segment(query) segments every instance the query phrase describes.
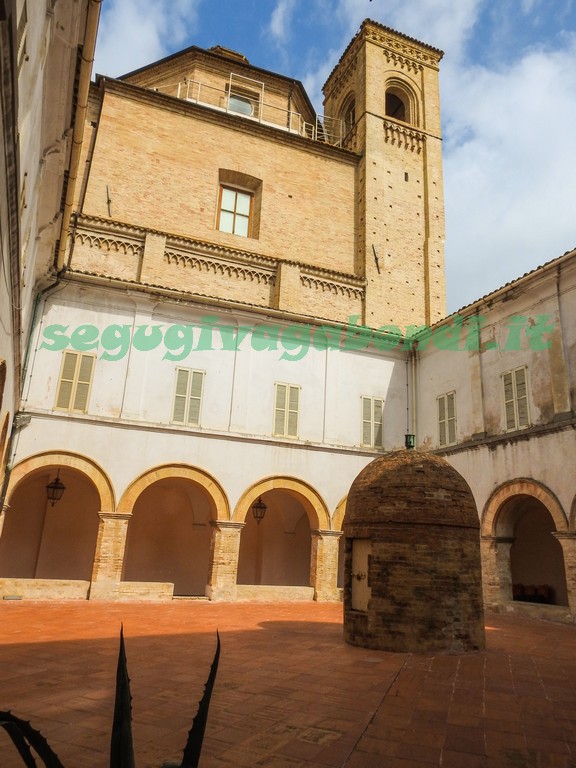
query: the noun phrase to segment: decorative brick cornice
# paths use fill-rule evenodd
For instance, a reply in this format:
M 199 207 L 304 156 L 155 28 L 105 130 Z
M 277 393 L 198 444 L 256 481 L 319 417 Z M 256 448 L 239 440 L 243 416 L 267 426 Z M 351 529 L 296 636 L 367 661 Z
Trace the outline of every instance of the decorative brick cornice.
M 414 63 L 413 66 L 419 64 L 437 68 L 442 57 L 442 53 L 431 48 L 412 44 L 408 38 L 396 33 L 391 33 L 384 30 L 380 31 L 373 28 L 368 28 L 366 34 L 366 39 L 399 54 L 405 59 L 412 59 Z
M 122 253 L 126 254 L 131 253 L 136 256 L 142 255 L 143 251 L 143 242 L 139 242 L 122 237 L 107 236 L 103 234 L 92 233 L 81 230 L 77 230 L 74 234 L 74 244 L 79 243 L 83 245 L 87 243 L 92 248 L 96 248 L 102 251 Z
M 167 242 L 166 246 L 167 250 L 180 253 L 194 251 L 195 254 L 212 258 L 217 257 L 228 261 L 232 263 L 239 263 L 251 266 L 256 266 L 266 269 L 275 269 L 277 264 L 277 260 L 269 257 L 260 255 L 256 253 L 232 248 L 207 241 L 201 241 L 181 236 L 176 236 L 166 233 L 160 233 L 167 237 Z
M 401 55 L 396 52 L 385 49 L 383 52 L 388 64 L 393 63 L 396 67 L 417 73 L 423 71 L 423 65 L 420 63 Z
M 196 254 L 189 254 L 179 251 L 166 250 L 164 257 L 167 263 L 190 268 L 232 278 L 271 285 L 275 285 L 275 276 L 274 272 L 255 269 L 247 266 L 210 258 Z
M 77 225 L 79 229 L 108 236 L 112 236 L 116 235 L 123 238 L 138 240 L 144 240 L 147 229 L 119 221 L 96 216 L 80 215 L 77 219 Z
M 357 286 L 320 278 L 307 274 L 301 274 L 300 279 L 302 285 L 307 288 L 318 290 L 322 292 L 327 291 L 336 295 L 346 296 L 347 298 L 363 299 L 365 292 L 364 287 Z
M 426 138 L 425 134 L 413 129 L 404 127 L 384 119 L 383 124 L 385 142 L 396 146 L 400 149 L 404 149 L 419 154 L 422 152 Z
M 350 62 L 341 72 L 335 73 L 334 83 L 331 89 L 330 96 L 336 99 L 347 86 L 354 73 L 356 72 L 357 66 L 357 56 L 354 56 Z

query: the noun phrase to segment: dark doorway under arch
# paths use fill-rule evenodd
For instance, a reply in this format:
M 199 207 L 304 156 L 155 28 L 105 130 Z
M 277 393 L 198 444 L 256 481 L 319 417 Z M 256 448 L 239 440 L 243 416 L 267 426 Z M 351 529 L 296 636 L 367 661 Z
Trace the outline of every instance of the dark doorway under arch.
M 122 580 L 134 582 L 165 582 L 174 584 L 174 596 L 204 596 L 209 575 L 212 532 L 210 524 L 211 512 L 210 500 L 205 490 L 188 479 L 175 477 L 158 481 L 147 487 L 136 500 L 128 528 Z
M 530 496 L 515 496 L 508 500 L 499 513 L 496 528 L 498 536 L 507 537 L 513 540 L 510 550 L 510 573 L 512 588 L 512 597 L 529 602 L 545 602 L 558 605 L 568 605 L 566 578 L 562 547 L 552 534 L 556 532 L 554 520 L 542 502 Z
M 237 583 L 247 585 L 296 586 L 310 586 L 311 531 L 308 516 L 304 507 L 297 497 L 288 491 L 277 489 L 264 493 L 261 498 L 268 507 L 264 518 L 259 525 L 249 510 L 241 537 Z

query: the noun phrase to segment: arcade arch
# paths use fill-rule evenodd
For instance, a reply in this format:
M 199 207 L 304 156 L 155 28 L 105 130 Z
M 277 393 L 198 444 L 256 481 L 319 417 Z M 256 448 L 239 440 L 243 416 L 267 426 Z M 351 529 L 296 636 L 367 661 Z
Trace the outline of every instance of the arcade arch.
M 486 505 L 482 519 L 482 534 L 484 543 L 490 545 L 488 556 L 491 562 L 484 562 L 486 584 L 495 588 L 488 596 L 498 601 L 513 600 L 568 605 L 568 593 L 563 548 L 556 535 L 568 533 L 568 521 L 558 500 L 545 486 L 532 480 L 520 479 L 503 484 L 494 492 Z

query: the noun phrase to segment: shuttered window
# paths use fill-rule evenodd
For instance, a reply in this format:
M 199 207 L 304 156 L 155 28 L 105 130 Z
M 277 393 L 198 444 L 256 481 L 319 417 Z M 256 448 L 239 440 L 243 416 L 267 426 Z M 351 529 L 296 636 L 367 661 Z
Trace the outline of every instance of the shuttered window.
M 86 413 L 96 356 L 77 352 L 65 351 L 63 357 L 56 398 L 55 409 L 81 413 Z
M 522 367 L 503 374 L 504 403 L 505 413 L 506 430 L 510 431 L 524 428 L 529 426 L 529 415 L 527 391 L 526 367 Z
M 287 384 L 275 383 L 275 392 L 274 429 L 273 433 L 275 436 L 292 437 L 298 437 L 298 419 L 300 387 Z
M 176 379 L 172 421 L 173 423 L 190 425 L 191 426 L 199 426 L 204 378 L 205 373 L 201 371 L 179 368 L 176 371 Z
M 451 392 L 443 395 L 437 399 L 438 412 L 439 446 L 451 445 L 456 443 L 456 424 L 455 401 L 455 393 Z
M 379 448 L 383 447 L 383 418 L 384 400 L 379 398 L 369 397 L 362 396 L 362 445 L 368 447 Z

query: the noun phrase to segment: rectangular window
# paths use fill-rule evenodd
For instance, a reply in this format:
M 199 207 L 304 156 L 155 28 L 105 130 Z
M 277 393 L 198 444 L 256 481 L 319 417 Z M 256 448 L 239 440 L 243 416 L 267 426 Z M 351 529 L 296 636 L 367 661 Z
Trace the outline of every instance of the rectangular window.
M 172 420 L 173 423 L 194 426 L 199 426 L 200 421 L 201 404 L 205 372 L 181 368 L 177 368 L 176 373 L 176 381 Z
M 378 448 L 383 448 L 383 418 L 384 400 L 379 398 L 369 397 L 362 397 L 362 445 L 367 447 Z
M 439 438 L 439 445 L 442 446 L 452 445 L 456 443 L 456 426 L 455 403 L 455 393 L 451 392 L 443 395 L 437 398 Z
M 503 374 L 504 402 L 505 412 L 506 430 L 510 431 L 524 428 L 529 426 L 529 414 L 527 392 L 527 387 L 526 368 L 522 367 Z
M 96 356 L 77 352 L 65 351 L 63 356 L 55 405 L 55 409 L 79 413 L 86 413 Z
M 251 221 L 253 206 L 253 195 L 248 192 L 235 189 L 229 187 L 221 186 L 220 191 L 220 197 L 218 229 L 221 231 L 246 237 L 251 237 Z
M 274 436 L 291 437 L 297 438 L 298 434 L 298 422 L 299 400 L 300 387 L 292 385 L 277 383 L 275 389 Z

